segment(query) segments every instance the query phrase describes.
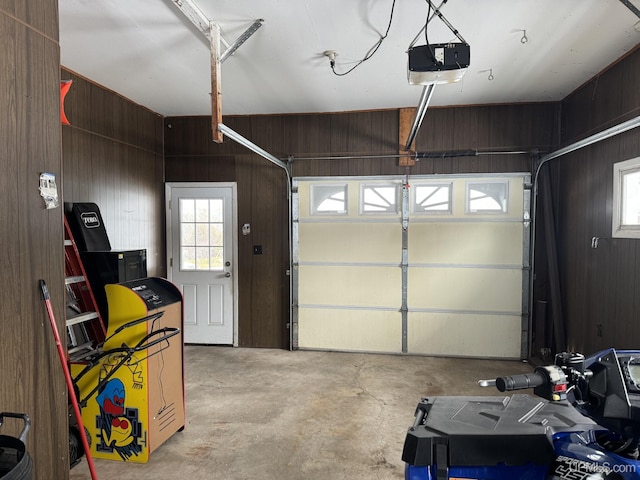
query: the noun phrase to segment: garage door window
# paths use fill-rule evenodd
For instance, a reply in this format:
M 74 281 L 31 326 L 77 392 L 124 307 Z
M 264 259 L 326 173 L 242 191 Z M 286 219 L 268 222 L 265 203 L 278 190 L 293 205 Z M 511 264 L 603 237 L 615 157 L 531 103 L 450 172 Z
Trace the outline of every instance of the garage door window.
M 398 185 L 388 184 L 384 185 L 361 185 L 361 201 L 360 212 L 364 214 L 371 213 L 387 213 L 394 214 L 398 213 L 398 201 L 399 193 Z
M 508 213 L 508 182 L 485 182 L 481 183 L 467 182 L 466 203 L 466 209 L 467 213 Z
M 340 185 L 311 185 L 310 189 L 311 213 L 313 215 L 331 214 L 346 215 L 347 211 L 348 186 L 345 183 Z
M 632 238 L 640 238 L 640 157 L 630 160 L 614 164 L 613 233 L 613 237 Z
M 452 211 L 452 183 L 439 183 L 437 184 L 413 184 L 413 192 L 412 213 L 439 214 L 450 214 Z

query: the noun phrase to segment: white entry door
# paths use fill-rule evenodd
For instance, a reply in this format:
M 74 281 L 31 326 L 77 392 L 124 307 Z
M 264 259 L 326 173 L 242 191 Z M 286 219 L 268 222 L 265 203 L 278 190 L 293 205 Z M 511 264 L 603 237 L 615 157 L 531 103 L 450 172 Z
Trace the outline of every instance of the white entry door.
M 237 345 L 235 293 L 237 289 L 235 262 L 237 255 L 236 214 L 236 185 L 225 183 L 166 183 L 167 211 L 167 236 L 168 278 L 181 289 L 184 299 L 184 343 L 228 345 Z

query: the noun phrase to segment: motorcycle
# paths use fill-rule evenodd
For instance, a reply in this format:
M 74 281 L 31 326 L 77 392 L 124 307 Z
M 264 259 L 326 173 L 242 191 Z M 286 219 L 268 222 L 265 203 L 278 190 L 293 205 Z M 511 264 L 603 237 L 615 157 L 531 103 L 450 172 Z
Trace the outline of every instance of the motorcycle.
M 563 353 L 556 355 L 554 365 L 536 367 L 532 373 L 479 381 L 480 386 L 495 386 L 501 393 L 532 388 L 534 395 L 516 394 L 509 396 L 444 396 L 421 399 L 416 409 L 414 422 L 407 432 L 402 455 L 405 466 L 405 480 L 621 480 L 640 479 L 639 445 L 640 441 L 640 350 L 621 350 L 609 349 L 585 358 L 583 354 Z

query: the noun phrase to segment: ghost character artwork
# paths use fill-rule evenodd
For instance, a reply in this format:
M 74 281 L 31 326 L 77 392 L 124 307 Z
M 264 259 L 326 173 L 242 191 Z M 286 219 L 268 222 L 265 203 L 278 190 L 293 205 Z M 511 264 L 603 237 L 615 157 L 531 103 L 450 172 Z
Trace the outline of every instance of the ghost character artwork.
M 129 460 L 132 456 L 137 455 L 141 452 L 142 448 L 138 442 L 141 430 L 141 426 L 138 420 L 138 409 L 126 407 L 126 393 L 124 384 L 118 377 L 107 381 L 96 398 L 99 408 L 99 414 L 96 419 L 98 429 L 100 433 L 98 437 L 100 441 L 96 447 L 98 451 L 118 454 L 124 460 Z

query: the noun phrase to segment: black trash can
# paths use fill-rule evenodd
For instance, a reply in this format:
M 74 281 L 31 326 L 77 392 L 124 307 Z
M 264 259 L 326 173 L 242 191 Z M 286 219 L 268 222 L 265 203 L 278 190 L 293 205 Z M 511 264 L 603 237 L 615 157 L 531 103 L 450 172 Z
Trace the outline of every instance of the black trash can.
M 5 435 L 0 435 L 0 479 L 5 480 L 31 480 L 33 467 L 31 458 L 27 452 L 25 443 L 27 434 L 30 426 L 30 418 L 25 414 L 2 412 L 0 415 L 0 427 L 4 422 L 4 418 L 9 417 L 18 418 L 24 420 L 24 427 L 19 438 Z

